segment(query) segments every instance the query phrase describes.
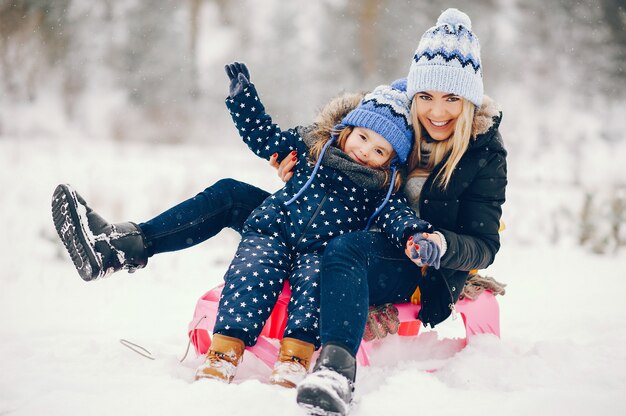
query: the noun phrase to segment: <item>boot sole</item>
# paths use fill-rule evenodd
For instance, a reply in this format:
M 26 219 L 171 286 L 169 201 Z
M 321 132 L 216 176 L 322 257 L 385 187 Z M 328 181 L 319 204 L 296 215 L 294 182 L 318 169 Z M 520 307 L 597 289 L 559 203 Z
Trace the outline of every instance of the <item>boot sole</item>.
M 87 233 L 88 225 L 78 212 L 79 203 L 74 190 L 67 185 L 58 185 L 53 194 L 52 203 L 52 215 L 55 227 L 59 236 L 68 252 L 73 263 L 81 278 L 85 281 L 91 281 L 103 276 L 102 265 L 100 260 Z
M 213 380 L 218 381 L 225 384 L 230 384 L 232 381 L 234 377 L 230 377 L 226 378 L 216 375 L 215 375 L 203 373 L 201 374 L 196 374 L 195 377 L 195 381 L 204 380 Z
M 298 405 L 306 410 L 308 415 L 321 416 L 345 416 L 350 408 L 343 403 L 344 402 L 338 403 L 339 399 L 324 389 L 314 385 L 305 386 L 301 384 L 298 389 L 297 394 L 297 401 Z

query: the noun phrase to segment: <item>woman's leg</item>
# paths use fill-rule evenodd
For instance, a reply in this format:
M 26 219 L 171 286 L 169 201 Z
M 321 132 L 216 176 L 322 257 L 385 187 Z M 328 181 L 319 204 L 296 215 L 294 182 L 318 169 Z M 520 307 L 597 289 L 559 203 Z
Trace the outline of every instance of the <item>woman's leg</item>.
M 380 233 L 364 232 L 352 232 L 331 240 L 323 255 L 321 273 L 321 300 L 320 323 L 322 347 L 313 371 L 298 386 L 297 401 L 300 406 L 311 409 L 323 409 L 331 413 L 345 415 L 352 400 L 357 365 L 355 356 L 363 336 L 369 305 L 408 301 L 417 286 L 420 269 Z
M 56 230 L 81 278 L 86 281 L 94 280 L 120 270 L 133 271 L 146 266 L 149 257 L 157 253 L 183 249 L 202 242 L 216 234 L 225 227 L 230 227 L 239 231 L 248 215 L 270 194 L 260 189 L 231 179 L 223 179 L 196 196 L 166 211 L 152 220 L 138 225 L 130 222 L 111 223 L 94 211 L 80 195 L 71 186 L 64 184 L 57 186 L 53 194 L 52 203 L 52 215 Z
M 245 219 L 269 196 L 268 192 L 248 184 L 232 179 L 222 179 L 195 196 L 169 209 L 151 220 L 138 224 L 145 237 L 149 257 L 155 254 L 160 253 L 181 250 L 205 241 L 218 233 L 223 229 L 228 227 L 240 232 Z
M 360 231 L 346 234 L 331 240 L 326 249 L 322 258 L 320 298 L 321 302 L 320 323 L 322 345 L 329 342 L 343 345 L 354 354 L 357 352 L 365 329 L 369 305 L 408 302 L 418 283 L 418 279 L 421 274 L 420 269 L 412 262 L 381 233 Z

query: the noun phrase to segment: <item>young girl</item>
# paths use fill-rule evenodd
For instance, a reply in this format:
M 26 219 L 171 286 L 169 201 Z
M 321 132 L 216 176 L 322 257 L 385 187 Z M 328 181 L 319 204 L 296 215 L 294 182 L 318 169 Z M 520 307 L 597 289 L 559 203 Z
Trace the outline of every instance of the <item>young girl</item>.
M 271 375 L 271 383 L 293 387 L 306 375 L 313 352 L 320 344 L 318 327 L 319 305 L 319 266 L 321 253 L 330 239 L 347 232 L 367 228 L 401 183 L 396 167 L 407 160 L 414 135 L 409 123 L 408 98 L 405 93 L 381 85 L 363 98 L 356 108 L 341 102 L 322 114 L 317 124 L 309 128 L 299 128 L 282 131 L 265 112 L 254 86 L 248 82 L 249 74 L 244 64 L 235 63 L 225 67 L 231 81 L 231 95 L 225 102 L 244 142 L 259 156 L 268 159 L 276 152 L 282 157 L 291 154 L 298 159 L 293 178 L 280 190 L 267 198 L 248 218 L 244 224 L 241 243 L 224 279 L 225 283 L 219 305 L 212 344 L 205 363 L 197 370 L 196 379 L 209 378 L 231 382 L 246 346 L 254 345 L 282 290 L 285 279 L 289 280 L 292 296 L 288 309 L 288 319 L 278 360 Z M 414 221 L 415 231 L 428 231 L 431 225 L 422 221 Z

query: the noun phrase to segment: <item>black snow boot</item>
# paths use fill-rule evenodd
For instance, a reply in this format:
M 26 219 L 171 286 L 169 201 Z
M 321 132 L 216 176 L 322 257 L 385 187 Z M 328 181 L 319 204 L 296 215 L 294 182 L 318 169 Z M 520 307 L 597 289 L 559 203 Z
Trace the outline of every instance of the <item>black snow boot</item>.
M 89 207 L 83 198 L 69 185 L 61 184 L 55 189 L 52 200 L 52 214 L 55 227 L 79 274 L 83 280 L 88 281 L 99 279 L 119 270 L 127 270 L 133 273 L 136 269 L 145 267 L 148 259 L 144 235 L 136 224 L 130 222 L 111 224 L 104 219 Z
M 356 374 L 356 359 L 347 349 L 338 344 L 329 343 L 323 345 L 315 366 L 312 372 L 297 386 L 297 403 L 308 411 L 309 415 L 338 416 L 344 416 L 348 413 L 352 399 Z

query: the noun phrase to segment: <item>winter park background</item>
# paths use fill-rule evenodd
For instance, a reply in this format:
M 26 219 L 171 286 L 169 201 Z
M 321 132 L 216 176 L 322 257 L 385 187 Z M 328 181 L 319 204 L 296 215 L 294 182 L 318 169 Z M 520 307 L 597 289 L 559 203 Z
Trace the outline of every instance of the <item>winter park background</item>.
M 186 329 L 198 297 L 219 283 L 237 245 L 239 235 L 229 230 L 187 251 L 153 257 L 147 269 L 88 284 L 81 281 L 54 233 L 50 213 L 50 197 L 56 183 L 72 183 L 95 209 L 112 221 L 144 221 L 224 177 L 233 177 L 273 191 L 282 186 L 274 172 L 241 143 L 223 105 L 228 83 L 222 67 L 233 60 L 245 61 L 271 115 L 284 127 L 309 123 L 320 106 L 341 91 L 365 90 L 405 75 L 420 36 L 447 6 L 467 11 L 481 42 L 486 92 L 502 104 L 504 115 L 501 129 L 509 154 L 509 184 L 503 218 L 507 226 L 496 262 L 485 272 L 508 284 L 506 296 L 500 297 L 502 339 L 481 335 L 463 349 L 460 318 L 408 339 L 391 336 L 375 349 L 371 368 L 359 368 L 354 415 L 407 414 L 448 415 L 555 415 L 626 415 L 626 309 L 623 295 L 626 290 L 626 3 L 622 0 L 488 0 L 432 2 L 368 0 L 277 1 L 202 0 L 174 1 L 1 0 L 0 7 L 0 283 L 0 415 L 168 415 L 175 414 L 286 415 L 303 414 L 295 403 L 295 393 L 265 383 L 270 370 L 253 357 L 247 357 L 233 385 L 192 381 L 200 356 L 178 363 L 186 347 Z M 156 361 L 147 360 L 118 344 L 121 337 L 142 345 L 155 355 Z

